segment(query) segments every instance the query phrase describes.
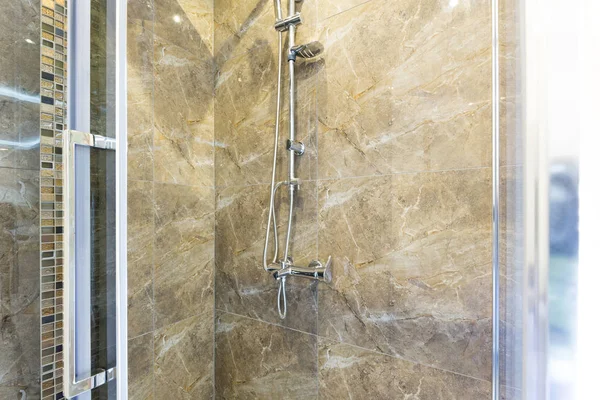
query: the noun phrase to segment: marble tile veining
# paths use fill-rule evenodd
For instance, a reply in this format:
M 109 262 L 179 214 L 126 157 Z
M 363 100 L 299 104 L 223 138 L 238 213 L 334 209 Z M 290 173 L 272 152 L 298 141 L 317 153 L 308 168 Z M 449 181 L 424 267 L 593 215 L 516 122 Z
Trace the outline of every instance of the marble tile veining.
M 155 399 L 211 399 L 213 394 L 213 334 L 214 322 L 212 316 L 212 307 L 206 312 L 154 331 L 154 362 L 155 384 Z
M 128 103 L 128 175 L 131 180 L 153 180 L 153 98 L 154 94 L 153 59 L 153 10 L 150 4 L 139 4 L 143 1 L 131 2 L 127 6 L 135 6 L 129 10 L 128 19 Z
M 154 326 L 154 302 L 153 279 L 154 245 L 154 215 L 155 211 L 154 202 L 154 187 L 152 182 L 136 181 L 129 181 L 128 186 L 128 293 L 129 297 L 128 312 L 128 334 L 130 338 L 152 331 Z
M 237 348 L 258 336 L 237 328 L 243 316 L 254 318 L 243 325 L 273 323 L 272 332 L 289 327 L 343 343 L 329 349 L 340 354 L 340 366 L 319 371 L 320 395 L 326 398 L 366 397 L 365 388 L 372 381 L 377 387 L 367 395 L 387 399 L 386 390 L 414 398 L 483 398 L 489 396 L 491 336 L 491 207 L 490 200 L 491 114 L 491 49 L 489 1 L 471 0 L 465 2 L 357 0 L 307 2 L 301 7 L 308 24 L 299 26 L 300 42 L 319 39 L 326 51 L 314 60 L 297 63 L 298 134 L 308 147 L 306 155 L 298 159 L 303 194 L 312 189 L 297 212 L 293 240 L 295 260 L 308 261 L 316 250 L 320 259 L 334 256 L 334 283 L 318 286 L 317 296 L 305 289 L 289 291 L 290 310 L 286 321 L 278 320 L 275 307 L 276 287 L 262 271 L 261 260 L 267 211 L 275 112 L 276 37 L 271 30 L 273 11 L 270 3 L 260 0 L 243 2 L 215 1 L 215 165 L 216 205 L 215 284 L 217 309 L 240 315 L 223 314 L 217 324 L 217 397 L 261 398 L 255 380 L 231 371 L 246 368 Z M 284 99 L 281 138 L 287 138 L 287 103 Z M 285 193 L 280 193 L 276 204 L 285 223 Z M 285 176 L 285 154 L 283 150 L 277 180 Z M 238 329 L 244 340 L 230 340 Z M 279 372 L 288 372 L 292 367 L 282 366 Z M 293 397 L 292 391 L 280 395 Z
M 223 62 L 241 55 L 260 44 L 265 45 L 270 41 L 267 31 L 275 41 L 276 35 L 271 29 L 274 23 L 273 3 L 267 0 L 254 0 L 242 1 L 220 0 L 215 2 L 215 58 L 220 68 Z
M 136 21 L 140 21 L 149 22 L 155 20 L 154 11 L 154 0 L 127 0 L 127 17 L 130 22 Z M 135 62 L 137 61 L 129 59 L 128 62 Z
M 399 355 L 415 362 L 489 380 L 491 341 L 491 236 L 490 171 L 486 169 L 438 173 L 405 174 L 376 178 L 345 179 L 321 182 L 319 190 L 319 252 L 321 257 L 331 253 L 334 257 L 333 284 L 319 286 L 319 335 L 393 355 Z
M 154 361 L 153 356 L 154 352 L 153 333 L 149 333 L 135 338 L 128 341 L 128 397 L 132 400 L 146 400 L 154 398 L 154 377 L 153 373 L 154 367 Z
M 247 0 L 243 1 L 225 0 L 215 1 L 215 60 L 219 68 L 230 60 L 243 56 L 247 56 L 249 52 L 254 52 L 257 47 L 266 46 L 276 47 L 277 39 L 277 34 L 274 28 L 275 14 L 272 1 L 266 0 Z M 308 42 L 316 39 L 317 7 L 316 2 L 310 2 L 307 6 L 302 2 L 296 2 L 296 11 L 302 13 L 302 24 L 297 33 L 298 43 Z M 284 18 L 287 14 L 287 4 L 283 1 L 283 10 Z
M 325 67 L 319 75 L 318 95 L 319 113 L 319 178 L 363 176 L 411 171 L 438 170 L 488 166 L 491 154 L 490 61 L 489 6 L 487 1 L 479 0 L 460 2 L 453 8 L 445 2 L 416 0 L 397 2 L 372 0 L 321 22 L 319 28 L 319 38 L 326 50 L 323 55 Z
M 211 188 L 182 186 L 169 184 L 155 184 L 155 223 L 154 246 L 155 255 L 154 272 L 154 281 L 155 323 L 157 328 L 206 312 L 213 309 L 214 285 L 213 277 L 214 249 L 214 192 Z
M 216 186 L 244 185 L 270 182 L 273 153 L 273 136 L 275 131 L 277 78 L 277 46 L 271 43 L 265 46 L 257 46 L 252 49 L 252 56 L 230 59 L 219 71 L 216 79 L 215 140 Z M 297 157 L 297 176 L 304 180 L 317 178 L 317 114 L 318 76 L 323 67 L 321 58 L 310 62 L 299 61 L 296 68 L 296 96 L 297 100 L 296 121 L 296 139 L 305 143 L 306 151 L 302 157 Z M 285 140 L 289 131 L 289 110 L 287 97 L 283 95 L 281 107 L 278 180 L 285 180 L 287 156 L 285 150 Z M 283 68 L 283 93 L 287 85 L 287 68 Z
M 39 335 L 40 310 L 39 293 L 40 287 L 39 264 L 40 253 L 38 192 L 39 188 L 39 171 L 1 168 L 0 173 L 0 344 L 0 385 L 9 387 L 25 389 L 34 397 L 39 391 L 40 346 Z
M 190 52 L 194 58 L 200 59 L 208 61 L 212 58 L 213 40 L 213 2 L 208 0 L 155 0 L 155 32 L 162 41 L 167 41 Z
M 288 319 L 280 320 L 277 312 L 276 303 L 278 286 L 272 276 L 263 270 L 262 260 L 268 203 L 268 185 L 260 185 L 252 188 L 238 186 L 221 189 L 217 191 L 216 232 L 216 294 L 217 308 L 307 332 L 316 333 L 316 321 L 317 301 L 316 285 L 307 280 L 288 280 Z M 294 234 L 295 239 L 291 249 L 295 262 L 301 265 L 306 265 L 316 257 L 316 187 L 314 183 L 304 183 L 298 195 Z M 285 227 L 287 223 L 287 211 L 283 201 L 278 201 L 278 229 L 282 246 L 285 239 Z M 282 248 L 279 257 L 283 257 Z
M 334 283 L 318 286 L 306 281 L 290 282 L 288 319 L 281 321 L 276 312 L 277 284 L 261 267 L 274 129 L 277 54 L 272 1 L 227 1 L 154 0 L 154 25 L 142 1 L 131 33 L 137 44 L 131 69 L 134 134 L 132 140 L 133 179 L 149 182 L 134 184 L 130 200 L 141 205 L 130 225 L 139 232 L 130 255 L 154 254 L 154 292 L 145 291 L 150 281 L 139 279 L 142 304 L 153 307 L 155 329 L 152 334 L 156 398 L 203 398 L 210 395 L 211 329 L 213 289 L 217 308 L 215 374 L 216 398 L 317 398 L 361 398 L 476 399 L 489 397 L 491 334 L 491 212 L 490 12 L 488 0 L 469 0 L 464 2 L 357 0 L 307 2 L 300 7 L 306 22 L 298 29 L 298 43 L 318 39 L 325 45 L 325 54 L 310 62 L 297 62 L 298 137 L 307 145 L 307 154 L 298 160 L 298 174 L 302 182 L 292 242 L 295 263 L 334 256 Z M 502 115 L 506 127 L 515 121 L 516 96 L 507 99 Z M 276 198 L 281 235 L 287 214 L 284 190 Z M 287 101 L 283 101 L 281 138 L 287 137 Z M 285 154 L 283 150 L 277 179 L 285 177 Z M 511 79 L 510 53 L 507 48 L 505 79 Z M 515 331 L 506 323 L 505 337 L 514 337 Z M 150 344 L 148 336 L 141 336 L 138 346 Z M 143 263 L 131 273 L 144 275 Z M 149 374 L 142 373 L 137 381 L 148 382 Z M 514 256 L 513 249 L 506 247 L 505 258 Z M 136 387 L 141 396 L 153 396 Z M 154 237 L 146 250 L 146 238 Z
M 215 169 L 217 186 L 262 183 L 268 182 L 270 165 L 272 161 L 273 134 L 275 127 L 277 50 L 271 46 L 256 47 L 253 57 L 243 57 L 229 62 L 226 67 L 219 70 L 216 78 L 215 99 Z
M 218 313 L 216 321 L 216 366 L 215 375 L 216 399 L 263 399 L 267 398 L 288 399 L 315 399 L 317 395 L 317 340 L 316 336 L 290 330 L 251 319 L 226 313 Z
M 154 55 L 154 179 L 160 182 L 196 185 L 213 186 L 213 78 L 214 74 L 212 62 L 194 58 L 192 54 L 182 48 L 164 41 L 155 34 Z
M 40 70 L 40 47 L 39 43 L 40 29 L 40 11 L 39 0 L 29 1 L 19 0 L 5 4 L 0 19 L 2 29 L 2 43 L 0 43 L 0 52 L 2 56 L 0 63 L 0 130 L 4 143 L 0 148 L 0 166 L 27 169 L 39 169 L 39 107 L 40 84 L 39 80 Z M 25 40 L 29 39 L 31 43 Z
M 128 26 L 129 188 L 128 248 L 129 274 L 130 397 L 136 399 L 207 399 L 213 396 L 212 364 L 213 360 L 214 292 L 214 150 L 213 94 L 214 90 L 213 33 L 213 2 L 205 0 L 128 0 Z
M 331 342 L 325 339 L 319 339 L 319 399 L 342 399 L 346 398 L 367 399 L 391 399 L 440 400 L 479 400 L 491 397 L 491 383 L 427 367 L 398 358 L 339 343 Z
M 10 167 L 35 170 L 39 169 L 40 85 L 39 79 L 40 73 L 40 47 L 39 43 L 40 29 L 40 9 L 39 0 L 29 1 L 19 0 L 5 4 L 0 19 L 0 26 L 2 26 L 2 40 L 0 44 L 0 52 L 2 56 L 0 63 L 0 131 L 4 142 L 0 147 L 0 167 Z M 25 40 L 29 39 L 31 43 Z

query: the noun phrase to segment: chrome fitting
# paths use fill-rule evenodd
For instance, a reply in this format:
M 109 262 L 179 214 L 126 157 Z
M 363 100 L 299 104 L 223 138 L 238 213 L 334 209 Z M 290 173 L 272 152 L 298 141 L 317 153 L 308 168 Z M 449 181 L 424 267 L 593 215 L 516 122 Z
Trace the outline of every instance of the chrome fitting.
M 288 139 L 287 141 L 286 148 L 289 151 L 294 151 L 295 154 L 300 156 L 304 154 L 305 150 L 305 145 L 301 142 L 293 140 Z
M 276 273 L 276 272 L 281 270 L 282 268 L 282 266 L 278 263 L 270 263 L 266 269 L 266 271 L 269 273 Z
M 316 280 L 327 283 L 331 283 L 332 279 L 331 261 L 331 257 L 330 255 L 324 267 L 321 262 L 316 260 L 311 262 L 308 267 L 301 267 L 292 265 L 285 263 L 281 266 L 284 267 L 273 274 L 273 275 L 276 280 L 290 276 L 294 276 L 306 278 L 313 280 Z
M 276 21 L 274 26 L 277 31 L 282 32 L 286 31 L 288 30 L 290 26 L 296 26 L 300 24 L 302 24 L 302 19 L 300 13 L 296 13 L 295 15 L 281 19 Z
M 300 179 L 296 178 L 295 178 L 290 181 L 287 181 L 285 182 L 287 186 L 290 186 L 296 189 L 298 189 L 299 188 L 301 183 Z

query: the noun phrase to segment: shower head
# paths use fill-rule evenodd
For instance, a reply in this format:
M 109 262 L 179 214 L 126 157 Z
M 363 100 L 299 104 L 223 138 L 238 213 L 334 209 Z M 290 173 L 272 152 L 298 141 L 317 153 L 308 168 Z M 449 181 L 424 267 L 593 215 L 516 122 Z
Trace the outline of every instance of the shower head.
M 309 43 L 296 46 L 292 48 L 292 52 L 297 56 L 306 59 L 315 57 L 324 51 L 324 47 L 319 41 L 314 41 Z

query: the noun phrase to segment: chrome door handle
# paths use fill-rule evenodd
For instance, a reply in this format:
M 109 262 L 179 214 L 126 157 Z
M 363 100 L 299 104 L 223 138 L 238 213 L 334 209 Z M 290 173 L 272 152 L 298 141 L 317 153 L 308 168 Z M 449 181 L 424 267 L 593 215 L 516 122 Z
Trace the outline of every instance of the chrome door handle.
M 65 395 L 67 399 L 74 397 L 78 395 L 94 389 L 103 385 L 108 382 L 112 380 L 116 377 L 116 366 L 107 370 L 100 369 L 97 373 L 89 377 L 81 379 L 78 381 L 74 381 L 68 382 L 66 386 L 71 386 L 70 391 L 65 390 Z
M 76 146 L 80 146 L 114 151 L 116 147 L 116 140 L 102 136 L 70 130 L 63 132 L 65 168 L 64 175 L 65 188 L 64 259 L 65 266 L 64 281 L 64 310 L 65 314 L 64 327 L 64 367 L 65 371 L 64 384 L 64 397 L 69 399 L 103 385 L 116 377 L 116 367 L 105 370 L 97 368 L 95 373 L 83 374 L 87 376 L 78 380 L 76 365 L 76 295 L 75 275 L 77 263 L 76 228 L 78 221 L 76 221 L 76 206 L 90 213 L 91 204 L 81 201 L 76 204 Z M 86 234 L 83 229 L 78 235 Z

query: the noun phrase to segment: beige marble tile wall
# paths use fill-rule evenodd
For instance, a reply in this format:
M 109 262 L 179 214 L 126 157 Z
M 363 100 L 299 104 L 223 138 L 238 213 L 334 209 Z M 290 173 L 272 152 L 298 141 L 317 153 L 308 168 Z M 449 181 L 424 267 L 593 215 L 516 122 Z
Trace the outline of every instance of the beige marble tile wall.
M 19 390 L 24 390 L 30 398 L 40 398 L 40 219 L 39 206 L 40 146 L 40 1 L 18 1 L 4 3 L 0 14 L 0 28 L 2 35 L 0 42 L 0 299 L 0 399 L 20 398 Z
M 267 209 L 274 119 L 277 57 L 271 0 L 237 1 L 215 0 L 215 56 L 217 66 L 215 116 L 216 250 L 216 398 L 260 398 L 265 384 L 288 389 L 281 398 L 355 398 L 384 398 L 413 395 L 422 398 L 489 398 L 491 387 L 491 18 L 489 0 L 446 1 L 436 0 L 305 1 L 301 9 L 307 23 L 299 28 L 299 42 L 318 39 L 325 45 L 325 53 L 319 60 L 298 63 L 298 136 L 308 145 L 307 156 L 300 159 L 301 199 L 296 220 L 293 253 L 299 263 L 334 256 L 334 282 L 329 286 L 295 281 L 288 297 L 290 308 L 286 321 L 278 320 L 276 309 L 276 284 L 260 268 Z M 282 205 L 279 222 L 284 222 L 285 210 Z
M 213 1 L 195 0 L 128 0 L 128 37 L 129 173 L 128 214 L 129 308 L 129 399 L 207 399 L 213 396 L 214 258 L 213 99 L 214 75 L 213 50 Z
M 319 294 L 319 335 L 380 353 L 380 357 L 399 357 L 422 366 L 451 372 L 438 378 L 454 383 L 461 376 L 469 377 L 467 387 L 491 378 L 491 18 L 489 1 L 384 1 L 374 0 L 340 13 L 336 10 L 318 12 L 322 21 L 321 37 L 326 49 L 326 76 L 321 81 L 323 95 L 319 99 L 319 179 L 330 178 L 319 183 L 319 252 L 334 254 L 336 279 L 332 287 L 321 287 Z M 457 385 L 461 397 L 472 391 Z M 321 387 L 328 387 L 328 380 L 320 380 Z

